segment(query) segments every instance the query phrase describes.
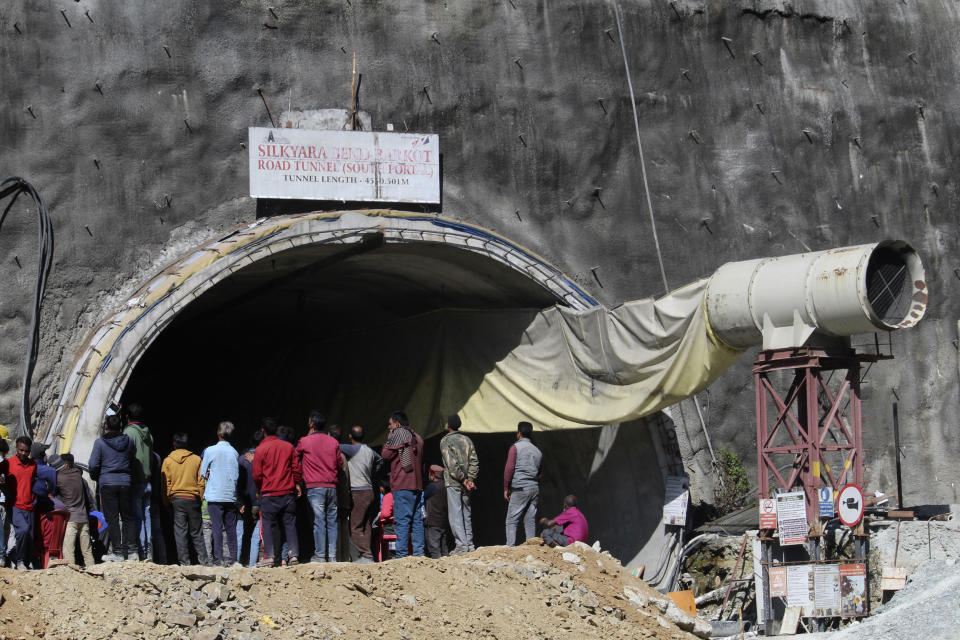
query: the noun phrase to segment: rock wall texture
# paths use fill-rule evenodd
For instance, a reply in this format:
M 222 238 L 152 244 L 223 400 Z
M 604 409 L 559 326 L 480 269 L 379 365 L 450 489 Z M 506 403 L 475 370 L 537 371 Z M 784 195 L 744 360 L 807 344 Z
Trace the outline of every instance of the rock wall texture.
M 76 349 L 97 320 L 159 266 L 189 246 L 256 215 L 256 203 L 247 197 L 246 128 L 270 123 L 258 87 L 274 111 L 348 107 L 354 51 L 362 77 L 360 104 L 378 128 L 439 133 L 443 155 L 443 214 L 486 226 L 546 256 L 607 304 L 662 293 L 615 13 L 601 0 L 347 1 L 134 2 L 9 0 L 0 10 L 0 169 L 30 179 L 45 196 L 55 222 L 56 258 L 44 309 L 34 408 L 37 423 L 47 418 Z M 869 487 L 894 489 L 890 400 L 899 397 L 907 502 L 958 502 L 956 459 L 960 453 L 957 351 L 958 149 L 960 105 L 960 10 L 955 2 L 739 1 L 622 2 L 623 43 L 628 54 L 653 206 L 667 279 L 675 287 L 710 273 L 723 262 L 895 238 L 910 242 L 925 260 L 932 304 L 919 328 L 892 336 L 896 361 L 873 366 L 865 389 Z M 17 204 L 0 231 L 0 423 L 14 423 L 34 272 L 36 229 L 28 207 Z M 749 355 L 710 389 L 707 417 L 714 445 L 734 447 L 753 465 L 753 402 Z M 704 442 L 695 413 L 686 406 L 676 424 L 689 438 L 689 453 L 703 466 Z

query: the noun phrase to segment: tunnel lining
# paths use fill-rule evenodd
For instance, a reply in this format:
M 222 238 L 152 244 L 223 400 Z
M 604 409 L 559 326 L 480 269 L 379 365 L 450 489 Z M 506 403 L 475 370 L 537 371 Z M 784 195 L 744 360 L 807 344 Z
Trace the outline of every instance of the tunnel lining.
M 148 281 L 118 309 L 93 330 L 82 348 L 66 380 L 59 405 L 38 438 L 48 442 L 59 437 L 59 451 L 71 451 L 81 456 L 89 452 L 108 403 L 118 400 L 136 364 L 155 339 L 184 308 L 216 284 L 244 267 L 298 246 L 337 243 L 347 246 L 372 233 L 381 234 L 385 243 L 425 243 L 442 244 L 483 255 L 509 267 L 537 283 L 556 298 L 558 303 L 576 309 L 592 308 L 597 302 L 555 267 L 535 254 L 488 230 L 451 219 L 388 211 L 316 213 L 265 219 L 235 229 L 225 236 L 188 251 Z

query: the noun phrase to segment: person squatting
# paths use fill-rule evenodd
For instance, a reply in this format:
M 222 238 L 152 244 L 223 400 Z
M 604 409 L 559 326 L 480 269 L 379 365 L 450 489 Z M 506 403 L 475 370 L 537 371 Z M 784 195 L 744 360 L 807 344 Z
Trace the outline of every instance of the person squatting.
M 378 452 L 365 443 L 365 428 L 356 424 L 345 434 L 318 411 L 309 412 L 305 436 L 271 418 L 263 418 L 250 441 L 238 447 L 235 424 L 223 420 L 207 437 L 217 441 L 198 453 L 189 433 L 177 432 L 171 436 L 170 453 L 161 460 L 141 405 L 135 403 L 109 411 L 86 465 L 89 484 L 70 452 L 46 459 L 47 446 L 19 436 L 12 458 L 6 438 L 0 440 L 0 484 L 4 492 L 0 554 L 3 564 L 19 569 L 44 568 L 50 559 L 56 527 L 62 527 L 62 560 L 85 564 L 131 560 L 200 565 L 292 566 L 305 561 L 370 563 L 413 555 L 434 557 L 464 554 L 475 550 L 472 505 L 480 469 L 477 451 L 456 413 L 448 417 L 439 445 L 441 464 L 426 464 L 424 441 L 402 410 L 389 415 L 386 440 Z M 543 455 L 532 439 L 533 425 L 519 422 L 514 443 L 509 447 L 503 477 L 503 496 L 506 503 L 505 544 L 515 546 L 521 521 L 526 539 L 535 537 Z M 543 543 L 558 547 L 587 539 L 587 523 L 573 495 L 565 497 L 561 514 L 540 520 Z

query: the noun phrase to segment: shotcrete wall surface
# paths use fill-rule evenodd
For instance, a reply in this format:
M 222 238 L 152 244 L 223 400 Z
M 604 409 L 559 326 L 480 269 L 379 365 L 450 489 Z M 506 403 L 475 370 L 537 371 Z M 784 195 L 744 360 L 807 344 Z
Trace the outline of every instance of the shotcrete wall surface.
M 256 217 L 258 204 L 247 196 L 247 126 L 270 126 L 262 95 L 274 112 L 348 107 L 354 51 L 362 78 L 359 98 L 375 129 L 438 133 L 443 156 L 442 215 L 487 228 L 545 257 L 605 305 L 664 293 L 644 189 L 616 18 L 611 3 L 602 1 L 330 2 L 219 3 L 12 0 L 0 8 L 0 168 L 34 182 L 49 203 L 56 234 L 55 261 L 42 317 L 40 357 L 35 377 L 34 421 L 41 425 L 52 415 L 65 379 L 90 329 L 176 256 Z M 919 327 L 893 335 L 894 362 L 873 366 L 864 389 L 868 488 L 894 489 L 890 401 L 899 399 L 906 501 L 958 503 L 956 459 L 960 453 L 957 348 L 958 159 L 960 60 L 953 52 L 960 33 L 960 13 L 953 2 L 679 2 L 622 2 L 623 44 L 628 54 L 657 232 L 667 279 L 675 287 L 709 274 L 725 262 L 898 238 L 915 247 L 926 265 L 931 305 Z M 0 228 L 0 423 L 15 424 L 36 257 L 35 221 L 21 201 Z M 753 395 L 749 353 L 703 397 L 712 444 L 736 449 L 753 467 Z M 708 469 L 703 431 L 689 407 L 675 413 L 691 468 Z

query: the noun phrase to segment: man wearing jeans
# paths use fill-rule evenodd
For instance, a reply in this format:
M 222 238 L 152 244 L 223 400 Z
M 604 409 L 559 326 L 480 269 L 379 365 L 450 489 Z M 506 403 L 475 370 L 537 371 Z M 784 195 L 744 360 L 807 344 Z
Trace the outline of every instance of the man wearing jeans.
M 207 502 L 207 509 L 210 519 L 212 538 L 212 554 L 214 564 L 232 565 L 237 561 L 238 555 L 236 533 L 238 515 L 237 502 L 237 490 L 239 467 L 236 450 L 230 445 L 235 429 L 233 423 L 226 421 L 219 423 L 217 431 L 218 442 L 204 451 L 199 474 L 205 479 L 204 498 Z M 228 532 L 227 539 L 228 555 L 224 559 L 223 548 L 224 529 Z
M 324 432 L 325 418 L 319 411 L 311 411 L 308 420 L 309 434 L 301 439 L 295 449 L 299 459 L 308 498 L 313 514 L 314 553 L 311 562 L 332 562 L 336 560 L 338 529 L 338 513 L 337 496 L 338 474 L 344 465 L 337 440 Z
M 393 413 L 388 422 L 389 437 L 382 449 L 382 457 L 391 463 L 390 482 L 394 499 L 394 519 L 396 528 L 397 542 L 395 557 L 399 558 L 407 556 L 412 542 L 413 555 L 424 556 L 424 533 L 422 509 L 423 503 L 423 438 L 410 428 L 408 418 L 404 412 L 398 411 Z
M 4 477 L 8 506 L 11 510 L 11 519 L 15 534 L 16 544 L 10 559 L 12 567 L 21 570 L 27 569 L 32 560 L 33 554 L 34 526 L 34 498 L 33 487 L 36 476 L 36 463 L 30 456 L 32 441 L 28 436 L 19 436 L 16 441 L 16 455 L 0 463 L 0 472 Z
M 126 409 L 127 423 L 123 433 L 131 439 L 135 447 L 136 459 L 131 466 L 131 480 L 130 495 L 131 507 L 137 539 L 137 552 L 140 560 L 146 560 L 150 558 L 152 533 L 151 529 L 152 473 L 151 467 L 152 461 L 153 440 L 149 428 L 142 422 L 143 412 L 142 405 L 132 402 Z
M 266 418 L 260 424 L 265 437 L 257 448 L 253 462 L 253 477 L 261 495 L 260 505 L 264 540 L 264 559 L 260 564 L 279 567 L 282 561 L 281 548 L 281 524 L 285 533 L 290 555 L 288 565 L 298 564 L 299 548 L 296 527 L 296 499 L 302 495 L 301 483 L 302 478 L 299 460 L 293 445 L 277 437 L 278 424 L 272 419 Z
M 107 417 L 104 424 L 104 435 L 95 441 L 88 465 L 91 478 L 98 482 L 102 509 L 107 523 L 107 530 L 111 545 L 111 553 L 103 557 L 103 561 L 117 561 L 127 559 L 128 554 L 137 554 L 137 542 L 134 518 L 131 507 L 130 491 L 131 485 L 131 466 L 136 463 L 136 448 L 131 439 L 121 431 L 122 425 L 119 415 L 114 414 Z
M 515 547 L 517 527 L 522 517 L 524 525 L 526 540 L 535 536 L 536 511 L 538 504 L 540 471 L 542 459 L 542 453 L 530 440 L 533 430 L 531 423 L 521 421 L 518 425 L 517 440 L 509 450 L 504 473 L 504 497 L 508 504 L 506 520 L 506 545 Z
M 475 448 L 470 438 L 459 432 L 461 421 L 458 415 L 454 414 L 448 417 L 446 424 L 447 433 L 440 442 L 440 449 L 444 465 L 444 483 L 446 487 L 446 495 L 449 524 L 455 540 L 455 547 L 451 555 L 458 555 L 474 550 L 471 510 L 471 492 L 476 489 L 476 481 L 479 471 L 479 464 Z

